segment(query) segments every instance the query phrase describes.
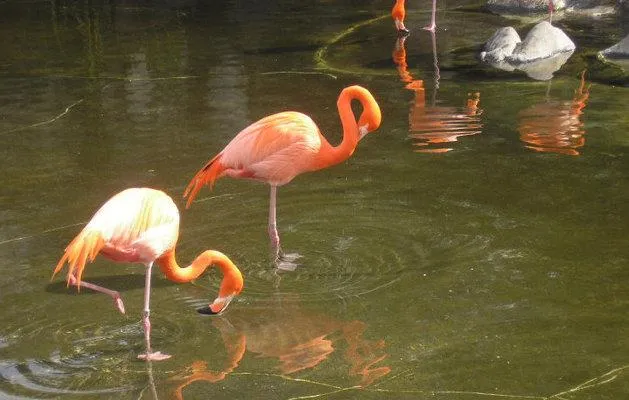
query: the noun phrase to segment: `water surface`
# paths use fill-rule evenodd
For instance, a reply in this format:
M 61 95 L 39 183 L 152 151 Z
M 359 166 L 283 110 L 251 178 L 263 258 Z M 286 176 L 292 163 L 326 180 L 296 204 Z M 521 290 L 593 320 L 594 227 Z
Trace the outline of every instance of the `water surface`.
M 429 3 L 408 5 L 408 24 L 413 33 L 400 45 L 388 13 L 392 4 L 383 1 L 227 2 L 1 2 L 0 10 L 0 139 L 2 176 L 0 240 L 0 397 L 10 399 L 53 398 L 316 398 L 573 399 L 621 399 L 629 394 L 628 246 L 629 152 L 628 89 L 602 80 L 588 54 L 611 43 L 619 30 L 612 18 L 589 20 L 567 18 L 555 22 L 576 39 L 577 51 L 550 81 L 536 81 L 519 72 L 509 73 L 478 64 L 476 53 L 496 28 L 512 24 L 525 33 L 531 24 L 484 13 L 476 2 L 449 2 L 439 12 L 436 38 L 420 29 L 429 19 Z M 358 83 L 370 89 L 382 107 L 383 125 L 364 140 L 347 163 L 300 177 L 278 191 L 278 223 L 285 251 L 302 255 L 294 272 L 277 271 L 269 258 L 267 230 L 268 186 L 227 179 L 204 191 L 182 218 L 178 255 L 183 265 L 208 247 L 227 253 L 245 273 L 245 291 L 222 316 L 209 318 L 194 311 L 215 296 L 221 276 L 214 270 L 192 284 L 173 284 L 156 272 L 152 299 L 154 348 L 175 355 L 169 360 L 148 365 L 135 359 L 143 349 L 141 318 L 144 279 L 142 266 L 115 264 L 100 257 L 86 269 L 85 279 L 121 291 L 128 313 L 120 316 L 106 296 L 67 288 L 61 278 L 49 281 L 62 250 L 107 198 L 128 186 L 150 186 L 169 192 L 183 211 L 182 190 L 195 171 L 249 123 L 274 112 L 291 109 L 309 113 L 332 143 L 341 137 L 335 102 L 342 87 Z M 607 35 L 588 35 L 590 25 Z

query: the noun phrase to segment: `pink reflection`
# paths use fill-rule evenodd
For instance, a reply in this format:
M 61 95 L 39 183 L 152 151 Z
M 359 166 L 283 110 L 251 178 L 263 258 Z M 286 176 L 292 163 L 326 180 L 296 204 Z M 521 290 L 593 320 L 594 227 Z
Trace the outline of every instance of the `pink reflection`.
M 589 84 L 586 88 L 584 77 L 585 71 L 581 75 L 580 83 L 571 101 L 562 101 L 549 99 L 543 103 L 534 105 L 518 113 L 518 129 L 521 140 L 525 143 L 527 148 L 540 152 L 548 152 L 569 155 L 580 155 L 578 149 L 585 145 L 585 132 L 583 123 L 580 118 L 589 96 Z
M 390 367 L 377 365 L 387 357 L 384 340 L 370 340 L 363 337 L 367 325 L 360 321 L 343 321 L 321 314 L 313 314 L 303 309 L 295 299 L 283 297 L 275 307 L 266 307 L 262 310 L 258 309 L 242 309 L 212 320 L 213 326 L 219 330 L 225 347 L 226 361 L 220 371 L 207 370 L 207 362 L 199 360 L 194 362 L 183 372 L 171 379 L 177 383 L 172 392 L 172 398 L 184 399 L 183 389 L 196 381 L 215 383 L 224 379 L 239 366 L 240 362 L 247 352 L 254 353 L 256 357 L 272 358 L 278 361 L 277 370 L 269 372 L 288 375 L 317 367 L 338 349 L 343 349 L 343 357 L 349 365 L 348 375 L 357 378 L 359 386 L 367 386 L 390 373 Z M 216 357 L 224 357 L 221 351 Z
M 482 124 L 480 117 L 482 111 L 479 107 L 480 92 L 468 93 L 465 105 L 460 107 L 444 106 L 436 106 L 436 95 L 439 83 L 439 70 L 436 52 L 436 38 L 434 32 L 431 32 L 434 62 L 434 90 L 431 105 L 426 105 L 426 94 L 423 80 L 415 80 L 409 71 L 406 59 L 405 43 L 406 37 L 401 37 L 397 39 L 392 57 L 396 65 L 401 82 L 406 83 L 405 88 L 414 92 L 415 97 L 409 111 L 409 137 L 413 142 L 414 151 L 424 153 L 443 153 L 453 150 L 452 143 L 457 142 L 459 137 L 474 135 L 482 132 Z

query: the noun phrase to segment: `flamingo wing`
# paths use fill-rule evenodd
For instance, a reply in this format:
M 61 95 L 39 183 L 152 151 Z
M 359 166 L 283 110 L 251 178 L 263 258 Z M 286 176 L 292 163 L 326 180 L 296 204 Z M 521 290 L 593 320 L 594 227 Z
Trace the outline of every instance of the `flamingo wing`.
M 313 166 L 313 159 L 321 147 L 321 136 L 318 128 L 312 119 L 304 114 L 296 112 L 283 112 L 268 116 L 252 124 L 239 133 L 225 148 L 220 155 L 220 162 L 228 176 L 243 177 L 248 177 L 279 185 L 287 183 L 299 173 L 311 170 Z
M 123 191 L 115 195 L 100 208 L 85 227 L 67 247 L 53 274 L 57 274 L 67 260 L 69 267 L 69 273 L 75 275 L 79 283 L 88 258 L 91 262 L 99 252 L 115 261 L 139 262 L 146 263 L 151 262 L 168 250 L 174 248 L 178 237 L 179 215 L 177 207 L 169 196 L 160 191 L 147 188 L 131 188 Z
M 178 238 L 179 214 L 177 207 L 169 196 L 158 190 L 146 188 L 133 188 L 122 191 L 113 197 L 99 209 L 84 230 L 94 230 L 100 232 L 107 243 L 106 247 L 108 254 L 110 249 L 123 253 L 134 254 L 138 259 L 120 261 L 137 261 L 146 263 L 154 260 L 168 250 L 174 247 Z

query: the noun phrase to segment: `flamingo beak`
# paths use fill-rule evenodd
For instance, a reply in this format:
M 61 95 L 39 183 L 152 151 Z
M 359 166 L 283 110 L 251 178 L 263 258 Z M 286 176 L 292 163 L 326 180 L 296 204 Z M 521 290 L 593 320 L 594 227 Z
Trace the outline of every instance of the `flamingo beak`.
M 369 132 L 368 129 L 368 125 L 364 125 L 359 127 L 359 141 Z
M 235 295 L 231 295 L 226 297 L 217 297 L 211 304 L 206 307 L 204 307 L 197 309 L 198 313 L 206 315 L 214 315 L 221 314 L 227 307 L 230 303 L 234 296 Z

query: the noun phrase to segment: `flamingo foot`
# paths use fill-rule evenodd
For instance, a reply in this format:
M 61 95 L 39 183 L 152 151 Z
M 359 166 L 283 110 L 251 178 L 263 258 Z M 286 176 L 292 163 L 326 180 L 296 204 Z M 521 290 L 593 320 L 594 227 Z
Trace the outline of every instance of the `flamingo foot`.
M 114 297 L 114 301 L 116 308 L 121 312 L 119 313 L 125 314 L 125 309 L 124 304 L 121 298 L 118 296 L 119 297 Z
M 431 24 L 422 28 L 423 29 L 434 33 L 436 28 L 436 24 L 432 23 L 434 24 Z
M 138 355 L 137 358 L 142 360 L 149 361 L 160 361 L 165 360 L 171 358 L 171 355 L 164 354 L 159 351 L 155 352 L 152 352 Z
M 295 261 L 302 257 L 302 255 L 295 253 L 284 253 L 280 251 L 276 259 L 275 264 L 278 269 L 282 271 L 295 271 L 300 264 Z

